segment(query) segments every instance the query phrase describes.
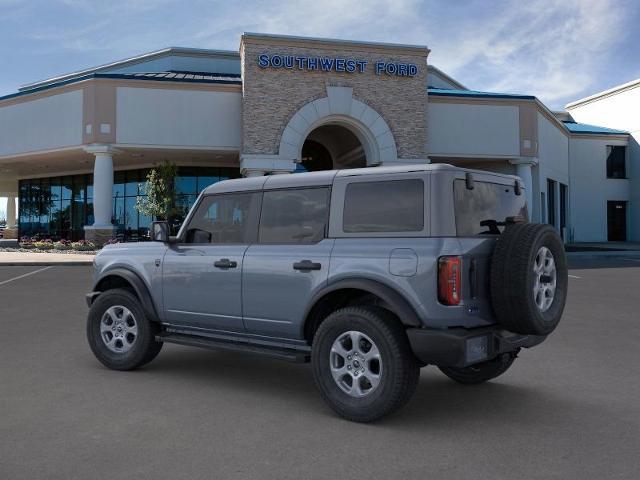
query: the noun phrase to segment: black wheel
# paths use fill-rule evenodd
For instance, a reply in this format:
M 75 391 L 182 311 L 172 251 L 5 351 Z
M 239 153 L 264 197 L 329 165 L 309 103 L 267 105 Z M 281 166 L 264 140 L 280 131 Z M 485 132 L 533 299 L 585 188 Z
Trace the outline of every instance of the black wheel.
M 526 223 L 508 225 L 498 240 L 492 256 L 490 280 L 492 305 L 498 321 L 506 330 L 521 334 L 548 335 L 557 327 L 564 309 L 568 285 L 568 272 L 563 243 L 556 231 L 549 225 Z
M 501 375 L 507 371 L 513 363 L 517 355 L 517 352 L 503 354 L 492 360 L 467 367 L 462 368 L 448 367 L 438 367 L 446 376 L 459 383 L 469 385 L 482 383 L 488 381 Z
M 90 347 L 97 359 L 106 366 L 115 370 L 131 370 L 139 367 L 149 362 L 155 358 L 162 348 L 162 342 L 155 342 L 155 336 L 159 330 L 159 325 L 148 319 L 138 299 L 129 290 L 119 289 L 113 289 L 100 294 L 91 306 L 87 321 L 87 336 Z
M 312 352 L 312 366 L 315 382 L 324 400 L 333 410 L 346 419 L 359 422 L 371 422 L 403 406 L 413 395 L 419 379 L 419 367 L 413 355 L 404 330 L 397 318 L 384 309 L 364 306 L 354 306 L 337 310 L 323 321 L 314 337 Z

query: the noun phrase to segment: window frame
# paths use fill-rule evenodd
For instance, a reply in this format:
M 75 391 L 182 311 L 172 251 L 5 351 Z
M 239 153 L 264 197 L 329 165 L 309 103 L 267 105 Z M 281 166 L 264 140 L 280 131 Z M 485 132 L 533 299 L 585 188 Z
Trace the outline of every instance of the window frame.
M 427 171 L 414 171 L 412 172 L 375 174 L 367 175 L 346 175 L 336 177 L 333 184 L 329 225 L 329 238 L 406 238 L 427 237 L 431 236 L 431 173 Z M 368 183 L 401 180 L 421 180 L 423 184 L 424 203 L 423 214 L 423 228 L 419 231 L 397 231 L 375 232 L 344 232 L 344 208 L 347 186 L 353 183 Z
M 243 245 L 251 245 L 257 243 L 258 238 L 258 228 L 262 204 L 262 190 L 240 190 L 242 191 L 225 192 L 206 194 L 203 192 L 199 195 L 184 221 L 176 237 L 177 243 L 181 246 L 220 246 Z M 246 242 L 220 243 L 190 243 L 186 242 L 186 235 L 193 218 L 202 203 L 209 198 L 214 197 L 230 196 L 233 195 L 256 195 L 257 203 L 255 210 L 251 215 L 248 224 L 250 241 Z
M 286 187 L 280 188 L 266 189 L 261 192 L 262 193 L 260 203 L 260 212 L 257 225 L 256 244 L 263 245 L 315 245 L 330 237 L 329 236 L 329 227 L 331 214 L 332 194 L 332 189 L 331 185 L 302 185 L 288 188 Z M 264 196 L 271 192 L 306 190 L 316 190 L 319 189 L 323 189 L 327 191 L 327 203 L 325 223 L 323 230 L 323 237 L 317 241 L 309 242 L 262 242 L 260 236 L 260 228 L 262 221 L 262 217 L 264 205 Z

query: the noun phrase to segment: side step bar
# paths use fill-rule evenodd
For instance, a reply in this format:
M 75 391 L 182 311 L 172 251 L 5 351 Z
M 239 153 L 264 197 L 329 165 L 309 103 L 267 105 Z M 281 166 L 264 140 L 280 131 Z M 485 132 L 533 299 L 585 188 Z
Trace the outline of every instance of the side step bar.
M 176 333 L 163 332 L 155 337 L 156 341 L 213 349 L 218 349 L 249 353 L 297 363 L 304 363 L 310 361 L 310 352 L 306 350 L 290 348 L 284 348 L 244 342 L 223 340 L 219 339 L 201 336 Z

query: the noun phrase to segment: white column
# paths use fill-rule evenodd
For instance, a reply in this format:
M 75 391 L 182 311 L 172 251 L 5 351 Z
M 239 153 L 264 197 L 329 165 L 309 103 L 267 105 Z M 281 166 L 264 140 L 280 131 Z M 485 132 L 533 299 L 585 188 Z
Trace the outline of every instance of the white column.
M 262 170 L 252 169 L 251 169 L 246 168 L 242 170 L 242 173 L 244 177 L 255 177 L 264 176 L 266 172 Z
M 516 173 L 521 178 L 524 185 L 526 198 L 530 220 L 531 220 L 534 207 L 533 202 L 533 184 L 532 167 L 538 163 L 537 158 L 531 157 L 532 158 L 522 157 L 521 158 L 509 161 L 516 166 Z
M 110 145 L 93 145 L 85 148 L 86 151 L 95 155 L 94 166 L 93 197 L 94 223 L 91 227 L 95 229 L 112 228 L 113 180 L 114 182 L 113 157 L 115 151 Z
M 16 203 L 15 201 L 16 197 L 11 195 L 7 197 L 7 205 L 6 216 L 7 214 L 6 223 L 6 227 L 9 229 L 14 229 L 16 226 Z

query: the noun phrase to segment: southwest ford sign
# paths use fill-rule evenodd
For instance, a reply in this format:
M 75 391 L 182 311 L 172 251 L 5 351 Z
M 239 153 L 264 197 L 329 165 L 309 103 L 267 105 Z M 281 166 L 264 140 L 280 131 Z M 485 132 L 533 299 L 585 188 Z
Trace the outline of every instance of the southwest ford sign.
M 414 64 L 379 61 L 373 62 L 373 66 L 369 67 L 368 62 L 364 60 L 327 57 L 314 57 L 271 54 L 262 54 L 258 56 L 258 67 L 263 68 L 284 69 L 310 71 L 339 72 L 354 74 L 360 74 L 365 72 L 369 68 L 372 68 L 376 75 L 387 75 L 391 76 L 412 77 L 418 74 L 418 67 Z

